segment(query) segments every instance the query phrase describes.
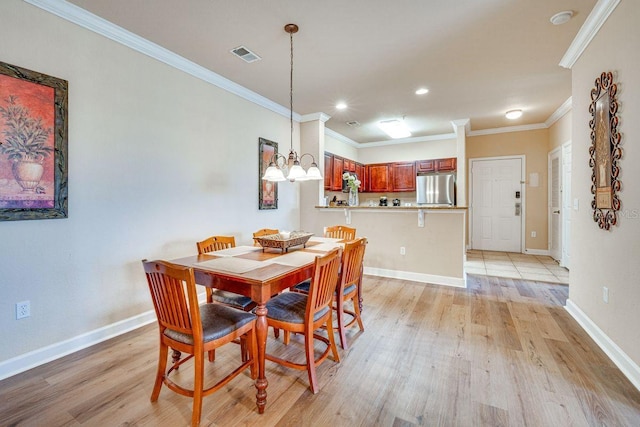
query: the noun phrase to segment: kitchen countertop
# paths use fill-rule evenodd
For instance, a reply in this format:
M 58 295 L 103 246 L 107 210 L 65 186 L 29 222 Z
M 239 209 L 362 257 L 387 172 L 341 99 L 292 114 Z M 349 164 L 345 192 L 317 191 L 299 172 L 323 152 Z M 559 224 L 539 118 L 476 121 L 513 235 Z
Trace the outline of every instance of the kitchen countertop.
M 415 205 L 409 206 L 370 206 L 366 205 L 354 206 L 321 206 L 317 205 L 316 208 L 323 209 L 361 209 L 384 210 L 427 210 L 466 210 L 468 207 L 456 206 L 419 206 Z

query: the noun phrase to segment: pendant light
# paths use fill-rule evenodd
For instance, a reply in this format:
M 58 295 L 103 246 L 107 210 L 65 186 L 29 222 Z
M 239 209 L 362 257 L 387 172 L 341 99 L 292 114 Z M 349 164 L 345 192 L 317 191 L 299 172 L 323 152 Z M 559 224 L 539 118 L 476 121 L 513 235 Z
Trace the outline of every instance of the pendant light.
M 290 151 L 287 159 L 282 154 L 274 154 L 262 179 L 273 182 L 289 180 L 290 182 L 312 180 L 322 180 L 323 178 L 313 156 L 308 153 L 304 153 L 299 158 L 297 153 L 293 148 L 293 34 L 298 32 L 299 28 L 296 24 L 288 24 L 283 28 L 290 36 L 290 139 Z M 301 165 L 301 159 L 306 156 L 310 156 L 312 160 L 309 168 L 306 172 Z M 286 179 L 283 169 L 287 171 Z M 278 161 L 282 159 L 282 166 Z

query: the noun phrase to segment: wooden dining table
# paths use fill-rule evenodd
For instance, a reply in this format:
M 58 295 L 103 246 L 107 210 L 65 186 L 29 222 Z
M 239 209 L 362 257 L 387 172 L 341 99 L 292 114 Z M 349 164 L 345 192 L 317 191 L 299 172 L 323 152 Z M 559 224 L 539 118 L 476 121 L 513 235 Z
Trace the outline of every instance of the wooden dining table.
M 193 267 L 196 283 L 208 287 L 229 291 L 249 297 L 257 304 L 255 311 L 257 316 L 256 333 L 258 345 L 258 374 L 255 384 L 257 390 L 256 401 L 259 413 L 263 413 L 266 405 L 268 383 L 265 372 L 265 356 L 268 330 L 266 304 L 272 296 L 284 290 L 312 277 L 315 257 L 320 256 L 337 246 L 341 246 L 341 240 L 328 238 L 312 237 L 305 246 L 292 247 L 287 254 L 278 249 L 249 246 L 240 246 L 210 253 L 169 260 L 174 264 Z

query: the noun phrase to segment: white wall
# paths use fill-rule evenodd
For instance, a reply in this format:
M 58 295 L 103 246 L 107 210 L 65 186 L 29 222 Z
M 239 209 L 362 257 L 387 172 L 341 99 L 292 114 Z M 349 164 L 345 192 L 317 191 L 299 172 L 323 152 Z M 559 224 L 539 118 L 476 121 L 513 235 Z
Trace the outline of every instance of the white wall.
M 640 364 L 640 312 L 638 306 L 640 296 L 640 170 L 637 166 L 640 162 L 640 78 L 640 34 L 637 23 L 640 12 L 640 1 L 621 1 L 589 46 L 572 68 L 573 123 L 572 130 L 572 196 L 579 200 L 579 210 L 573 212 L 571 236 L 572 248 L 570 290 L 570 303 L 574 304 L 636 364 Z M 620 162 L 622 189 L 619 193 L 623 209 L 618 216 L 618 224 L 610 231 L 600 230 L 592 218 L 591 171 L 589 164 L 589 115 L 590 92 L 595 86 L 594 81 L 603 71 L 614 71 L 619 85 L 620 121 L 619 130 L 622 134 L 623 157 Z M 603 286 L 609 287 L 609 304 L 603 303 Z
M 348 159 L 356 161 L 360 161 L 358 158 L 358 148 L 347 144 L 331 136 L 332 135 L 324 134 L 324 150 L 331 153 Z
M 258 211 L 258 137 L 280 142 L 282 151 L 288 149 L 289 131 L 288 119 L 18 0 L 0 1 L 0 60 L 69 81 L 69 219 L 1 222 L 0 229 L 0 342 L 4 342 L 0 362 L 152 310 L 140 261 L 144 258 L 173 258 L 196 253 L 195 241 L 213 234 L 234 234 L 240 243 L 249 242 L 252 231 L 265 227 L 295 229 L 299 227 L 298 188 L 287 183 L 280 184 L 279 210 Z M 31 300 L 31 318 L 15 320 L 15 302 Z

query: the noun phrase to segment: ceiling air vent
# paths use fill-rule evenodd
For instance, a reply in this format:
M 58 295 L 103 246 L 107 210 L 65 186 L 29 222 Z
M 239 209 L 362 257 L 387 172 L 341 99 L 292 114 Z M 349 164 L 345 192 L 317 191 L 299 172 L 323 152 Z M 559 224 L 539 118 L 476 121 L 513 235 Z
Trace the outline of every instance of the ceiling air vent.
M 245 47 L 243 46 L 239 46 L 239 47 L 232 49 L 230 52 L 246 62 L 249 63 L 263 59 L 256 54 Z
M 360 125 L 361 124 L 357 121 L 348 121 L 345 123 L 349 126 L 354 127 L 359 127 Z

